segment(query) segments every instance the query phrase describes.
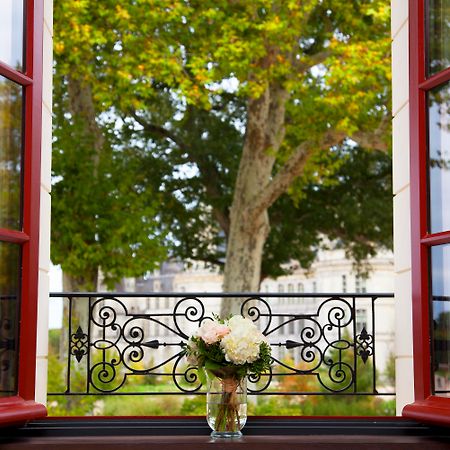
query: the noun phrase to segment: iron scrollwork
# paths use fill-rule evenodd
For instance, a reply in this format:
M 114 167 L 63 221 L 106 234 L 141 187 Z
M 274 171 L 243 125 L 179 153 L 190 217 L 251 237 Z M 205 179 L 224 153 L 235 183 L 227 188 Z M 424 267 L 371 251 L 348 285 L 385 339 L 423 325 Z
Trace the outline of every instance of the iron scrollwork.
M 185 355 L 185 347 L 188 339 L 203 322 L 211 319 L 211 314 L 206 312 L 207 303 L 198 295 L 178 296 L 172 309 L 148 311 L 136 313 L 121 297 L 111 295 L 99 297 L 90 303 L 89 309 L 88 330 L 84 329 L 79 325 L 70 337 L 70 355 L 87 370 L 87 393 L 115 393 L 125 386 L 129 377 L 155 377 L 171 381 L 172 389 L 166 393 L 194 394 L 202 390 L 202 385 L 196 368 L 188 364 Z M 269 372 L 258 376 L 248 376 L 248 389 L 250 393 L 259 394 L 264 392 L 290 394 L 278 389 L 285 377 L 308 377 L 315 380 L 317 387 L 315 391 L 301 393 L 335 393 L 356 392 L 357 366 L 358 358 L 365 364 L 374 356 L 374 335 L 369 333 L 365 327 L 356 334 L 355 299 L 333 296 L 317 301 L 309 311 L 300 314 L 293 311 L 273 310 L 277 304 L 259 295 L 246 296 L 242 294 L 241 314 L 253 321 L 262 332 L 273 349 L 272 366 Z
M 95 337 L 87 346 L 86 342 L 87 336 L 80 327 L 71 338 L 71 354 L 75 356 L 78 362 L 86 355 L 89 347 L 91 361 L 89 371 L 89 384 L 95 391 L 103 393 L 113 393 L 123 387 L 129 377 L 148 376 L 171 377 L 176 388 L 183 393 L 193 393 L 201 388 L 195 369 L 186 365 L 184 354 L 184 348 L 192 328 L 198 327 L 201 322 L 206 319 L 204 305 L 197 297 L 184 297 L 177 302 L 171 313 L 140 314 L 130 313 L 125 303 L 115 296 L 98 298 L 90 308 L 90 320 L 91 335 Z M 150 333 L 150 325 L 158 329 L 159 334 L 165 335 L 167 340 L 153 337 Z M 167 348 L 179 348 L 174 352 Z M 175 341 L 169 337 L 179 338 Z M 165 368 L 171 368 L 170 373 Z
M 74 356 L 79 364 L 88 351 L 88 336 L 82 330 L 81 326 L 78 326 L 76 333 L 71 335 L 70 344 L 70 354 Z
M 362 360 L 365 365 L 369 357 L 373 355 L 373 335 L 368 333 L 364 326 L 360 333 L 356 337 L 356 342 L 357 354 Z

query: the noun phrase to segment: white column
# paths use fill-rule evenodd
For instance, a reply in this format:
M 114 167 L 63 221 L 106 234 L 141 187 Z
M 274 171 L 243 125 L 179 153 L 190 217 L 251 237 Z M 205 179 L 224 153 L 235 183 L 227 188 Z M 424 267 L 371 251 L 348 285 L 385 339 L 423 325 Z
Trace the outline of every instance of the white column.
M 39 256 L 39 287 L 38 310 L 37 345 L 36 378 L 36 389 L 35 394 L 37 402 L 46 404 L 47 384 L 48 330 L 49 296 L 50 247 L 51 183 L 51 156 L 52 134 L 52 72 L 53 0 L 44 0 L 44 25 L 43 48 L 43 92 L 42 115 L 42 137 L 40 203 L 40 233 Z
M 410 212 L 409 117 L 409 64 L 408 0 L 391 0 L 392 16 L 391 22 L 392 38 L 392 86 L 393 90 L 392 99 L 393 121 L 393 178 L 394 212 L 394 285 L 396 315 L 395 326 L 396 388 L 396 395 L 397 414 L 401 415 L 403 407 L 414 400 L 412 317 L 411 271 L 411 239 Z

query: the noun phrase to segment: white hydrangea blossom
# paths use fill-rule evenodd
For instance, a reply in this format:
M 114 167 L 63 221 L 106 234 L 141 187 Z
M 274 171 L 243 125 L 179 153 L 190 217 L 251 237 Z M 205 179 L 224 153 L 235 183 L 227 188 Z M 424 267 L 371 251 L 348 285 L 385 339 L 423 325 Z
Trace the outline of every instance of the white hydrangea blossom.
M 260 344 L 265 341 L 265 338 L 252 321 L 247 318 L 244 318 L 240 316 L 234 316 L 225 324 L 229 327 L 230 331 L 221 341 L 221 346 L 224 351 L 226 360 L 234 364 L 239 365 L 256 361 L 259 357 L 260 348 Z

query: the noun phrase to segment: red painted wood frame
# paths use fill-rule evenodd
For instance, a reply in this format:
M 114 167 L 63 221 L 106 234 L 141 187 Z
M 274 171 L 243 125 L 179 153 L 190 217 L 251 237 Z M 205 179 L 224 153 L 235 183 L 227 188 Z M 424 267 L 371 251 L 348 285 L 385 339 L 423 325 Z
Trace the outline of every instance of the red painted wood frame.
M 20 244 L 22 248 L 22 261 L 21 294 L 17 396 L 0 398 L 0 425 L 9 425 L 22 423 L 30 419 L 46 416 L 45 406 L 35 403 L 36 343 L 39 258 L 39 221 L 41 158 L 43 45 L 44 9 L 43 0 L 26 0 L 24 4 L 26 27 L 25 57 L 26 63 L 26 70 L 24 74 L 0 62 L 0 74 L 22 86 L 25 93 L 24 115 L 23 188 L 23 226 L 21 231 L 0 229 L 0 240 Z
M 418 420 L 443 425 L 450 425 L 450 399 L 433 395 L 432 386 L 430 311 L 429 299 L 430 295 L 430 282 L 429 253 L 432 246 L 450 242 L 450 231 L 432 234 L 428 233 L 428 203 L 427 130 L 427 101 L 426 96 L 428 91 L 450 80 L 450 68 L 428 78 L 426 75 L 425 0 L 410 0 L 409 11 L 410 105 L 410 146 L 411 174 L 411 230 L 412 252 L 412 285 L 414 360 L 414 382 L 415 402 L 404 408 L 403 415 Z

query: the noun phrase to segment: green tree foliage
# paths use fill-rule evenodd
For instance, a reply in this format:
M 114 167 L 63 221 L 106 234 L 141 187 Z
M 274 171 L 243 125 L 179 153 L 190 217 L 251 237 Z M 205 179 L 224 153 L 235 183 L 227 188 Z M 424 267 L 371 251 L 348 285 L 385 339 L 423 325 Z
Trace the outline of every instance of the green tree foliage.
M 162 196 L 158 194 L 158 185 L 149 173 L 142 170 L 142 162 L 138 153 L 132 152 L 117 138 L 114 124 L 102 119 L 101 109 L 97 109 L 90 94 L 90 87 L 74 74 L 60 71 L 65 56 L 56 55 L 54 121 L 52 213 L 52 234 L 51 259 L 56 264 L 60 264 L 65 274 L 71 278 L 71 289 L 76 290 L 96 290 L 98 273 L 100 267 L 105 285 L 111 287 L 123 277 L 137 276 L 155 267 L 158 262 L 164 259 L 166 252 L 162 245 L 163 235 L 157 224 L 157 216 Z M 56 7 L 56 30 L 61 24 L 58 13 L 62 12 Z
M 132 149 L 148 182 L 163 200 L 157 218 L 163 230 L 169 230 L 172 255 L 225 264 L 225 290 L 255 290 L 263 276 L 281 274 L 281 265 L 294 257 L 307 266 L 325 235 L 340 242 L 357 261 L 372 253 L 378 245 L 390 246 L 390 229 L 389 132 L 389 2 L 385 0 L 313 0 L 301 1 L 255 0 L 190 0 L 170 2 L 158 0 L 104 1 L 101 8 L 92 0 L 58 2 L 55 6 L 55 47 L 58 96 L 75 91 L 90 99 L 82 104 L 82 111 L 94 110 L 89 122 L 98 124 L 93 136 L 102 135 L 107 147 Z M 102 249 L 109 237 L 95 232 L 92 262 L 103 267 L 105 254 Z M 65 113 L 56 116 L 56 129 L 65 129 Z M 109 135 L 117 137 L 122 144 L 112 147 Z M 118 243 L 111 238 L 110 254 Z M 55 165 L 55 177 L 62 171 Z M 133 177 L 128 169 L 122 176 Z
M 318 155 L 314 162 L 316 166 L 324 169 L 312 174 L 307 174 L 295 182 L 290 193 L 281 196 L 269 211 L 272 228 L 266 243 L 262 271 L 263 275 L 279 276 L 285 274 L 286 268 L 280 266 L 280 261 L 297 260 L 304 267 L 308 267 L 315 257 L 315 249 L 330 244 L 323 241 L 324 236 L 340 247 L 345 248 L 349 257 L 353 259 L 360 269 L 365 269 L 360 265 L 367 256 L 374 256 L 378 247 L 392 248 L 391 159 L 389 155 L 382 152 L 350 148 L 341 146 L 333 151 Z
M 97 275 L 97 268 L 101 268 L 108 286 L 126 276 L 137 276 L 151 268 L 165 256 L 156 227 L 156 218 L 159 199 L 145 173 L 140 173 L 140 166 L 137 159 L 128 158 L 126 149 L 116 150 L 108 146 L 102 150 L 96 168 L 91 157 L 93 148 L 90 135 L 84 134 L 84 128 L 69 120 L 64 120 L 62 128 L 55 129 L 55 139 L 53 155 L 53 170 L 57 178 L 54 184 L 52 194 L 52 261 L 56 264 L 61 264 L 63 271 L 80 280 L 79 288 L 96 290 L 96 283 L 91 281 Z

